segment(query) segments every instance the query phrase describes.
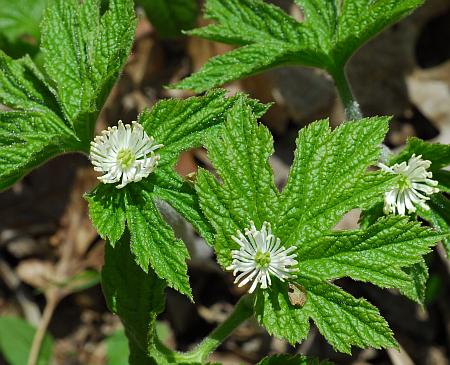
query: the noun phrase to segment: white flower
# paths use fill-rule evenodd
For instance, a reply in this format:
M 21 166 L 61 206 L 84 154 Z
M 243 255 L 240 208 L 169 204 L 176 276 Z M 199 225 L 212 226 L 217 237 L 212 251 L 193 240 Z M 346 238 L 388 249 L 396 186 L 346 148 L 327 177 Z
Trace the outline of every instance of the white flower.
M 263 223 L 261 230 L 256 229 L 253 222 L 251 222 L 251 229 L 246 229 L 244 236 L 239 230 L 237 233 L 238 237 L 232 236 L 232 239 L 239 244 L 240 249 L 232 251 L 233 262 L 226 270 L 233 270 L 234 277 L 238 272 L 242 272 L 235 278 L 235 283 L 239 282 L 239 287 L 244 285 L 253 280 L 249 293 L 253 293 L 259 282 L 263 290 L 271 285 L 271 274 L 283 281 L 292 277 L 291 273 L 296 271 L 296 268 L 290 267 L 298 263 L 295 259 L 297 255 L 291 252 L 295 251 L 296 247 L 292 246 L 286 249 L 280 245 L 280 239 L 272 235 L 270 224 L 266 222 Z
M 132 125 L 125 125 L 119 120 L 118 127 L 110 127 L 102 132 L 102 135 L 96 137 L 91 144 L 90 158 L 95 170 L 104 174 L 97 178 L 104 183 L 116 183 L 122 181 L 116 188 L 122 188 L 131 182 L 138 182 L 154 171 L 158 163 L 160 156 L 153 152 L 164 145 L 154 143 L 153 137 L 149 137 L 140 124 L 132 121 Z
M 417 156 L 413 154 L 407 163 L 403 162 L 389 167 L 381 163 L 377 164 L 381 169 L 390 173 L 403 175 L 403 179 L 398 186 L 385 194 L 384 201 L 384 212 L 387 214 L 391 213 L 396 214 L 396 210 L 399 215 L 405 215 L 406 209 L 411 213 L 416 211 L 415 204 L 428 211 L 429 207 L 426 203 L 430 195 L 440 190 L 435 186 L 439 183 L 431 178 L 433 173 L 426 171 L 431 165 L 430 160 L 423 160 L 421 155 Z

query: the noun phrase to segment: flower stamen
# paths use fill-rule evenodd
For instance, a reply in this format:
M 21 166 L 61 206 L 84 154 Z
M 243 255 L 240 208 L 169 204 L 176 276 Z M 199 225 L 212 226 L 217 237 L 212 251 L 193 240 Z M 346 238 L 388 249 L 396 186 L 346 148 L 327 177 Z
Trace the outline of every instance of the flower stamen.
M 297 249 L 294 245 L 286 249 L 282 246 L 279 238 L 277 238 L 272 234 L 269 222 L 264 222 L 260 230 L 257 230 L 253 222 L 251 222 L 251 228 L 245 230 L 245 235 L 238 231 L 236 236 L 230 237 L 240 246 L 240 250 L 232 250 L 232 256 L 233 260 L 231 265 L 227 267 L 227 270 L 233 270 L 233 275 L 236 276 L 235 281 L 241 287 L 252 281 L 249 293 L 253 292 L 259 283 L 262 289 L 265 289 L 272 284 L 271 275 L 276 277 L 282 281 L 293 277 L 293 273 L 297 271 L 296 266 L 298 263 L 295 259 L 297 255 L 293 252 Z
M 439 191 L 437 187 L 438 182 L 432 179 L 432 172 L 427 171 L 431 165 L 431 161 L 427 160 L 423 160 L 421 155 L 417 156 L 413 154 L 408 162 L 404 162 L 390 166 L 379 163 L 378 165 L 383 171 L 401 175 L 400 183 L 393 189 L 385 193 L 384 202 L 384 210 L 385 214 L 393 213 L 394 214 L 405 215 L 407 209 L 410 214 L 416 211 L 416 204 L 425 210 L 429 210 L 429 206 L 425 202 L 431 198 L 429 196 Z
M 153 152 L 164 145 L 155 143 L 153 138 L 148 136 L 141 125 L 136 122 L 125 125 L 119 120 L 118 126 L 110 127 L 99 136 L 97 136 L 91 144 L 90 158 L 95 170 L 104 174 L 97 178 L 104 183 L 116 183 L 122 181 L 115 187 L 122 188 L 131 182 L 137 182 L 146 177 L 156 169 L 160 156 Z

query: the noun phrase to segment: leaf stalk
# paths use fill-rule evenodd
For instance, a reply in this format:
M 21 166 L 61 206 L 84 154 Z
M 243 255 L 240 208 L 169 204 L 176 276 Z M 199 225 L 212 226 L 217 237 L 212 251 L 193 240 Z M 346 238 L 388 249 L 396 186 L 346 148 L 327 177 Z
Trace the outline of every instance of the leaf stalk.
M 166 356 L 170 353 L 170 357 L 177 362 L 189 364 L 190 363 L 202 363 L 206 361 L 211 353 L 220 346 L 229 335 L 242 323 L 253 315 L 253 311 L 254 295 L 249 294 L 242 297 L 236 305 L 232 312 L 226 320 L 215 328 L 194 350 L 184 353 L 172 352 L 161 343 L 158 338 L 155 344 L 159 352 L 165 354 Z
M 344 106 L 347 121 L 348 120 L 356 120 L 362 118 L 362 113 L 360 107 L 358 103 L 354 97 L 347 77 L 345 71 L 345 67 L 339 67 L 339 66 L 329 71 L 334 80 L 337 89 L 340 97 Z

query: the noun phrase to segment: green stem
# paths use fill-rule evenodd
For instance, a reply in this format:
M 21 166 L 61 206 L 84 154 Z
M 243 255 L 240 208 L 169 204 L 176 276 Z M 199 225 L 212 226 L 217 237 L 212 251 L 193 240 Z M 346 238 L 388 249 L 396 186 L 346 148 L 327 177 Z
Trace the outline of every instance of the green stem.
M 192 351 L 185 353 L 172 353 L 176 361 L 190 363 L 194 362 L 201 363 L 205 362 L 209 356 L 231 333 L 236 328 L 253 314 L 253 307 L 254 295 L 247 295 L 241 298 L 228 318 L 216 328 Z M 157 343 L 156 346 L 161 353 L 168 353 L 168 349 L 164 347 L 161 343 Z
M 343 103 L 346 115 L 347 120 L 356 120 L 362 118 L 362 114 L 359 105 L 355 99 L 352 93 L 345 71 L 344 67 L 335 67 L 330 73 L 334 79 L 338 92 Z

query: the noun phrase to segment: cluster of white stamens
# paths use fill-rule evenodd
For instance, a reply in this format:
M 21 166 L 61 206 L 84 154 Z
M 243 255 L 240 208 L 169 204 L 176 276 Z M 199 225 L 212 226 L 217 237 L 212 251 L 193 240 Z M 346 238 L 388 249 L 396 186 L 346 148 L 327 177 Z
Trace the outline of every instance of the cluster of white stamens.
M 384 201 L 384 212 L 387 214 L 391 213 L 396 214 L 396 212 L 400 215 L 405 215 L 407 209 L 410 214 L 416 211 L 416 204 L 427 211 L 429 207 L 426 203 L 430 195 L 440 190 L 435 186 L 439 183 L 431 178 L 433 173 L 426 171 L 431 165 L 430 160 L 423 160 L 421 155 L 417 156 L 413 154 L 408 162 L 403 162 L 389 167 L 379 162 L 378 166 L 383 170 L 390 173 L 403 175 L 403 179 L 398 186 L 385 194 Z
M 232 251 L 233 262 L 226 270 L 234 270 L 233 275 L 240 273 L 235 279 L 235 283 L 239 283 L 239 287 L 253 281 L 248 293 L 251 293 L 255 290 L 259 283 L 264 290 L 271 285 L 271 275 L 273 275 L 282 281 L 291 278 L 293 272 L 298 270 L 294 267 L 298 263 L 295 259 L 297 255 L 293 252 L 297 249 L 294 245 L 286 249 L 280 243 L 280 239 L 272 235 L 270 224 L 265 221 L 260 230 L 257 230 L 253 222 L 251 222 L 251 228 L 245 230 L 245 235 L 238 231 L 236 236 L 230 237 L 239 245 L 241 249 Z
M 117 188 L 122 188 L 131 182 L 136 182 L 141 180 L 154 171 L 158 163 L 160 156 L 153 152 L 164 145 L 155 143 L 153 137 L 149 137 L 140 124 L 136 122 L 125 125 L 119 120 L 118 126 L 110 127 L 99 136 L 97 136 L 91 144 L 90 158 L 95 170 L 104 174 L 97 178 L 104 183 L 116 183 L 121 181 Z

